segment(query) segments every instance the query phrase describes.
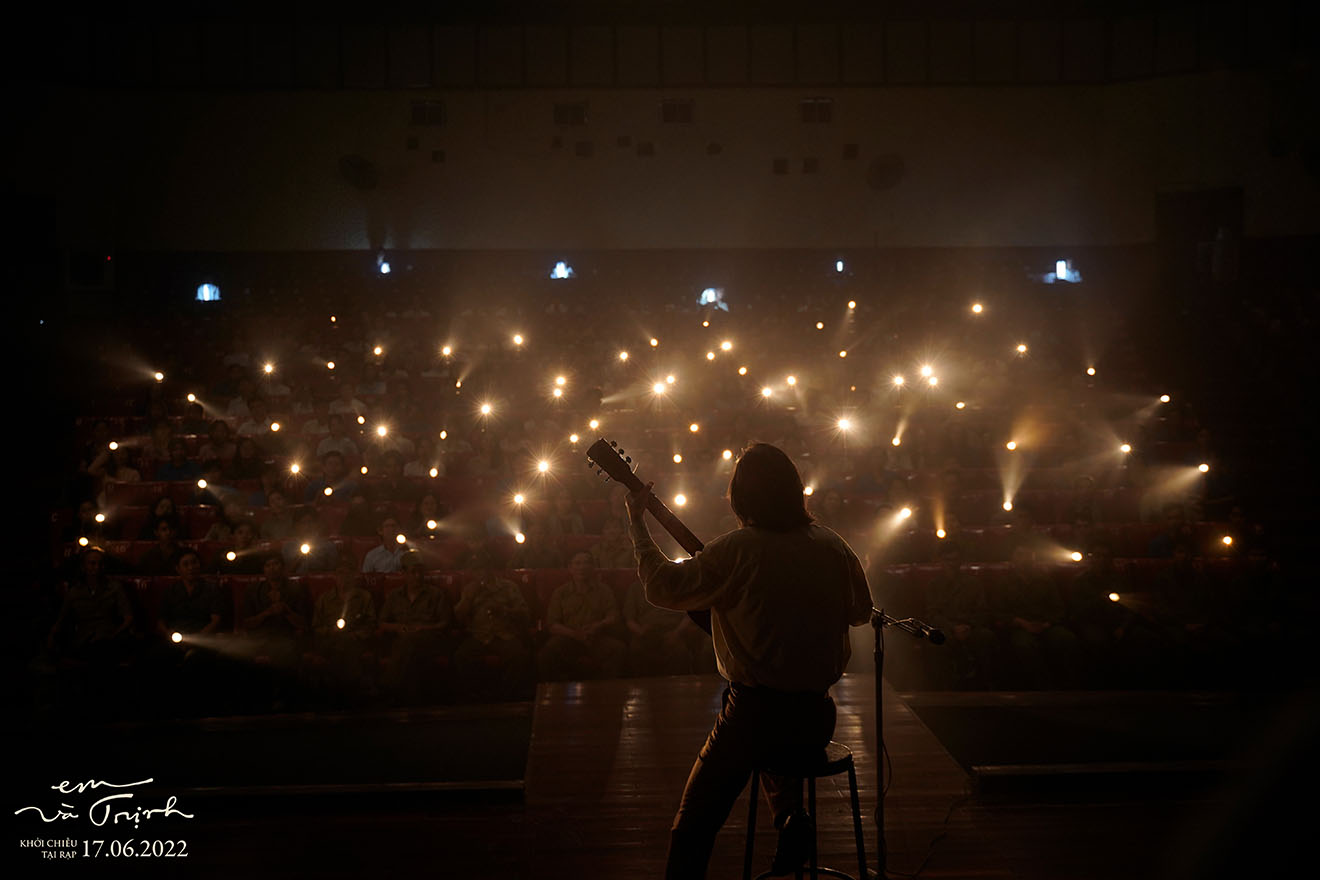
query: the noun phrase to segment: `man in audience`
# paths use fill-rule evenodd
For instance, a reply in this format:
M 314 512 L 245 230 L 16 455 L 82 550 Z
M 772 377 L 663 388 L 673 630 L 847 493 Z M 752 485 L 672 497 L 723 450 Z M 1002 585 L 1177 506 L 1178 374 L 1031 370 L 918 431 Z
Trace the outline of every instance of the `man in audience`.
M 47 647 L 52 657 L 77 663 L 102 664 L 116 663 L 128 658 L 133 648 L 130 632 L 134 619 L 130 602 L 121 585 L 107 577 L 104 570 L 105 553 L 98 547 L 92 546 L 83 551 L 77 576 L 69 584 L 56 619 L 48 634 Z
M 218 571 L 224 575 L 249 575 L 262 573 L 265 557 L 255 549 L 255 527 L 251 521 L 245 520 L 238 523 L 233 530 L 232 543 L 219 556 Z
M 184 482 L 196 482 L 201 473 L 201 466 L 187 458 L 187 450 L 185 442 L 181 439 L 175 438 L 170 441 L 167 459 L 156 464 L 154 478 L 159 481 Z
M 321 456 L 321 475 L 309 481 L 304 494 L 304 499 L 309 502 L 322 502 L 327 500 L 340 501 L 349 501 L 359 490 L 358 483 L 349 475 L 346 469 L 343 455 L 333 450 Z M 328 487 L 331 491 L 328 496 L 325 491 Z
M 334 451 L 345 457 L 357 455 L 359 450 L 356 444 L 348 434 L 345 423 L 345 416 L 341 414 L 331 414 L 328 418 L 328 436 L 321 439 L 316 449 L 316 453 L 319 458 L 323 458 L 328 452 Z
M 397 540 L 400 533 L 399 523 L 395 517 L 387 516 L 381 522 L 377 530 L 381 543 L 366 553 L 363 560 L 362 573 L 389 573 L 401 570 L 401 562 L 406 549 L 406 543 L 402 543 Z
M 1031 689 L 1075 686 L 1078 680 L 1080 648 L 1075 634 L 1064 625 L 1065 609 L 1062 599 L 1052 580 L 1040 569 L 1030 545 L 1020 544 L 1014 549 L 1011 574 L 1003 584 L 1003 594 L 999 603 L 1000 614 L 1008 633 L 1008 642 L 1017 677 L 1022 686 Z
M 635 567 L 635 560 L 631 542 L 618 522 L 607 519 L 602 526 L 601 539 L 590 551 L 595 567 L 599 569 L 626 569 Z
M 709 670 L 713 663 L 705 662 L 707 655 L 713 660 L 713 650 L 710 637 L 699 629 L 686 614 L 656 607 L 646 600 L 644 589 L 640 581 L 635 580 L 629 587 L 625 596 L 623 618 L 631 637 L 628 649 L 628 665 L 631 675 L 672 675 Z
M 247 418 L 241 423 L 236 432 L 239 437 L 266 438 L 270 433 L 271 421 L 265 399 L 260 397 L 254 397 L 248 401 L 249 410 Z
M 177 543 L 175 527 L 172 521 L 166 518 L 160 518 L 155 525 L 156 543 L 140 557 L 137 567 L 138 574 L 150 576 L 163 576 L 175 574 L 179 560 L 185 549 Z
M 390 451 L 383 456 L 382 463 L 383 472 L 381 480 L 376 484 L 371 494 L 376 503 L 386 502 L 415 504 L 421 498 L 423 491 L 421 487 L 404 476 L 402 456 L 398 452 Z
M 325 660 L 325 674 L 320 684 L 339 684 L 349 691 L 338 695 L 343 697 L 372 690 L 372 680 L 368 664 L 375 658 L 370 649 L 377 625 L 376 612 L 372 595 L 362 586 L 362 580 L 350 554 L 342 553 L 337 561 L 333 588 L 321 594 L 315 602 L 312 623 L 314 655 Z
M 546 628 L 551 636 L 540 651 L 538 661 L 543 681 L 580 677 L 617 677 L 621 672 L 628 648 L 616 635 L 620 618 L 613 592 L 597 578 L 590 553 L 583 551 L 574 555 L 570 563 L 571 580 L 553 592 L 546 613 Z
M 417 551 L 407 551 L 402 560 L 404 584 L 386 595 L 379 618 L 379 629 L 386 635 L 389 653 L 387 683 L 396 694 L 406 701 L 412 701 L 426 694 L 433 694 L 438 690 L 439 680 L 436 661 L 447 657 L 453 613 L 449 600 L 442 590 L 424 582 L 422 560 Z
M 946 634 L 945 655 L 947 683 L 957 689 L 993 689 L 995 685 L 995 664 L 998 642 L 992 626 L 992 617 L 981 580 L 971 577 L 963 570 L 961 552 L 957 545 L 941 542 L 940 551 L 941 573 L 930 583 L 926 604 L 929 611 L 929 622 Z
M 315 508 L 308 507 L 299 513 L 293 534 L 284 542 L 282 554 L 287 567 L 295 574 L 304 574 L 331 571 L 335 566 L 339 550 L 323 533 L 323 523 Z
M 265 540 L 277 541 L 286 539 L 291 535 L 295 526 L 295 512 L 288 505 L 287 497 L 283 489 L 273 488 L 267 494 L 267 514 L 261 524 L 260 531 L 260 536 Z
M 460 600 L 453 611 L 469 635 L 456 650 L 454 657 L 456 675 L 462 689 L 478 699 L 521 699 L 527 696 L 533 682 L 532 656 L 528 643 L 528 630 L 531 615 L 522 593 L 515 584 L 496 575 L 493 557 L 487 549 L 475 554 L 472 565 L 473 575 L 462 591 Z

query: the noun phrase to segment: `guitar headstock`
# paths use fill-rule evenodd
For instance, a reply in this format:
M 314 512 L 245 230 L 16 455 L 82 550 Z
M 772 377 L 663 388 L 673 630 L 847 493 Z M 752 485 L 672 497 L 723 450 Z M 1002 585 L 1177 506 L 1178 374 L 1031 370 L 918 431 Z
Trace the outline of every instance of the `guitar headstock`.
M 641 488 L 642 484 L 633 471 L 632 457 L 626 455 L 626 451 L 618 446 L 616 441 L 608 441 L 601 437 L 587 449 L 587 462 L 589 467 L 597 467 L 604 477 L 622 483 L 631 491 Z

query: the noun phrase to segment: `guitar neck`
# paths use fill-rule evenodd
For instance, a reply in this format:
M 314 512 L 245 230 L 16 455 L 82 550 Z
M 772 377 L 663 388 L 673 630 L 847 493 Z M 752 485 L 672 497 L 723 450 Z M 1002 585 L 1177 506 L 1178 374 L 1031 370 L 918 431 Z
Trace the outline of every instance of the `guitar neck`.
M 653 494 L 647 508 L 657 521 L 679 544 L 684 550 L 693 555 L 702 550 L 704 545 L 660 499 Z

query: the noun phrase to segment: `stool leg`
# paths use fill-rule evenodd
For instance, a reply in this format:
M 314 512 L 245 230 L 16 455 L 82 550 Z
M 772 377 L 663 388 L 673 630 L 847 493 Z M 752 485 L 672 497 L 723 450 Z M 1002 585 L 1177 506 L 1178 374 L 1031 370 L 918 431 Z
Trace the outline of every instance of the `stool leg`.
M 851 803 L 859 867 L 858 880 L 867 880 L 868 877 L 862 823 L 859 802 L 859 798 L 855 766 L 850 763 L 848 767 Z
M 743 872 L 743 880 L 751 880 L 754 848 L 754 840 L 756 831 L 757 803 L 759 795 L 759 770 L 754 769 L 751 776 L 748 822 L 746 834 L 744 867 Z
M 817 812 L 816 807 L 816 781 L 814 775 L 807 778 L 808 798 L 808 812 L 812 821 L 812 838 L 810 852 L 810 868 L 812 880 L 818 880 L 818 858 L 817 845 L 818 837 L 816 823 Z

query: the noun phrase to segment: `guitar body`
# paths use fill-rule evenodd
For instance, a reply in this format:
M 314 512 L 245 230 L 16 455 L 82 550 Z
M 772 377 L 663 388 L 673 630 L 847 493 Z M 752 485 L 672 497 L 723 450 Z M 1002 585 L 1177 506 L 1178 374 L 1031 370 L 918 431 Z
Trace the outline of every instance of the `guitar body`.
M 597 439 L 587 451 L 588 463 L 597 465 L 605 476 L 620 483 L 633 492 L 643 489 L 645 485 L 631 469 L 631 458 L 624 456 L 624 450 L 618 448 L 616 442 Z M 684 550 L 694 555 L 705 546 L 653 492 L 647 509 Z M 711 633 L 711 618 L 709 610 L 687 611 L 690 619 L 705 632 Z

